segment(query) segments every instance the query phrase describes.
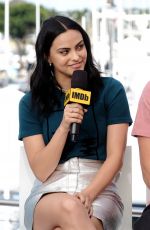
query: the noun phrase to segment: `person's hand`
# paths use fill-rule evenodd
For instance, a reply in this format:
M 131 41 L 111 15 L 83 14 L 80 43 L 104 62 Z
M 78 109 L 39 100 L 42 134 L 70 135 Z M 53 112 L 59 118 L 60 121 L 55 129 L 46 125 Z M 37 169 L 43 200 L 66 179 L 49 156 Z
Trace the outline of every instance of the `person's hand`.
M 82 191 L 83 192 L 78 192 L 73 195 L 78 198 L 82 203 L 87 210 L 89 217 L 91 218 L 93 214 L 92 201 L 91 201 L 89 196 L 85 193 Z
M 88 110 L 84 109 L 83 109 L 82 105 L 81 105 L 77 103 L 70 103 L 72 104 L 68 104 L 65 106 L 64 113 L 62 121 L 60 125 L 65 129 L 69 131 L 70 127 L 71 124 L 73 123 L 77 123 L 81 124 L 83 119 L 84 113 Z

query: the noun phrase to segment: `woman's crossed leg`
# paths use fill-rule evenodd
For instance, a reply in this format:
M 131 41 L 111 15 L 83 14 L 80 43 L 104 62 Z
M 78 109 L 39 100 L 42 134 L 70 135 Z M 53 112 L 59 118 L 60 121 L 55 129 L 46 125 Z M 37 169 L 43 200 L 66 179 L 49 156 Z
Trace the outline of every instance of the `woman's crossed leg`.
M 93 217 L 89 218 L 88 212 L 79 199 L 75 197 L 66 193 L 52 193 L 44 196 L 43 196 L 37 204 L 35 208 L 34 217 L 33 229 L 36 230 L 80 230 L 84 229 L 89 230 L 104 230 L 100 221 Z

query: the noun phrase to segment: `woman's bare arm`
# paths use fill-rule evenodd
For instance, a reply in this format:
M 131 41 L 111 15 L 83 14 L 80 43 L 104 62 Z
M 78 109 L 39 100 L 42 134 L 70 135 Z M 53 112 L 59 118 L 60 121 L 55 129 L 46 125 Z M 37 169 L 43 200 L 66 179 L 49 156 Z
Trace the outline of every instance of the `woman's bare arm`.
M 74 103 L 65 106 L 64 113 L 63 118 L 60 125 L 53 136 L 49 143 L 45 146 L 45 145 L 42 134 L 27 137 L 23 138 L 23 140 L 28 159 L 29 162 L 32 170 L 36 177 L 41 181 L 45 181 L 51 174 L 54 171 L 58 164 L 61 157 L 62 152 L 65 145 L 68 134 L 70 129 L 70 125 L 74 122 L 77 123 L 81 123 L 83 118 L 84 112 L 84 111 L 81 105 Z
M 98 172 L 96 176 L 89 186 L 83 191 L 82 190 L 83 195 L 87 196 L 87 200 L 88 199 L 92 201 L 104 190 L 107 185 L 109 185 L 114 177 L 120 169 L 122 167 L 124 154 L 126 145 L 127 133 L 128 128 L 128 124 L 117 124 L 113 125 L 109 125 L 108 127 L 107 146 L 107 158 Z
M 140 156 L 140 160 L 141 166 L 143 177 L 145 183 L 148 187 L 149 189 L 150 187 L 150 138 L 146 137 L 140 137 L 139 135 L 138 140 L 139 148 Z

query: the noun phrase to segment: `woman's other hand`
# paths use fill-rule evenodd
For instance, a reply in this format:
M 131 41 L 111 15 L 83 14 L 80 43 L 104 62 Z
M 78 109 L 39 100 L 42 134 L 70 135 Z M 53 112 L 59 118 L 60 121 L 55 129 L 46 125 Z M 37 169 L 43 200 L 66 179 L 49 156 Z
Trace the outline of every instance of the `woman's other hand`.
M 78 192 L 73 195 L 78 198 L 87 210 L 88 212 L 89 217 L 91 218 L 93 214 L 92 202 L 89 196 L 83 191 L 82 192 Z

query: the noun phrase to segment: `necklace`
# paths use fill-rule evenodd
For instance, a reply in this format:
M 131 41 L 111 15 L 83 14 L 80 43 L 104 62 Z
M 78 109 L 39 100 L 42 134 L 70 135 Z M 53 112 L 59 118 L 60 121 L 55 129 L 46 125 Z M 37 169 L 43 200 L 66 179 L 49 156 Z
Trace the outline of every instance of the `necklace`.
M 62 92 L 65 93 L 67 92 L 67 89 L 64 89 L 59 86 L 56 87 Z
M 63 89 L 62 87 L 61 91 L 64 93 L 68 92 L 67 91 L 67 89 Z

